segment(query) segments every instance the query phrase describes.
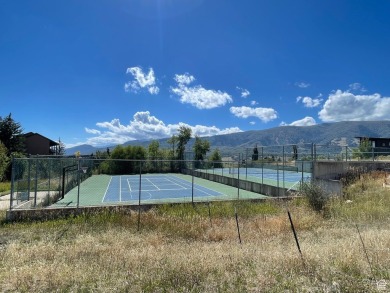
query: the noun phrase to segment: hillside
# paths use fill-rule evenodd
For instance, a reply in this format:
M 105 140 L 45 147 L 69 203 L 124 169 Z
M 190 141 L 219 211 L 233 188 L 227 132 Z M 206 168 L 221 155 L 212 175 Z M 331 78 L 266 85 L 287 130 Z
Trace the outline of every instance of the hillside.
M 205 138 L 210 142 L 212 149 L 218 148 L 222 153 L 227 155 L 233 152 L 240 152 L 248 148 L 253 148 L 256 144 L 259 146 L 268 146 L 311 143 L 330 145 L 342 145 L 357 146 L 357 141 L 355 137 L 363 136 L 378 137 L 390 137 L 390 121 L 347 121 L 349 122 L 326 123 L 309 126 L 282 126 L 263 130 L 253 131 L 248 131 L 230 134 L 213 136 Z M 106 148 L 96 148 L 89 145 L 84 145 L 66 149 L 66 155 L 73 155 L 76 151 L 80 151 L 84 155 L 88 155 L 94 153 L 98 150 L 106 150 Z M 123 145 L 138 145 L 147 147 L 151 141 L 129 141 Z M 167 139 L 159 139 L 161 148 L 168 148 Z M 191 148 L 193 139 L 189 142 L 188 147 Z

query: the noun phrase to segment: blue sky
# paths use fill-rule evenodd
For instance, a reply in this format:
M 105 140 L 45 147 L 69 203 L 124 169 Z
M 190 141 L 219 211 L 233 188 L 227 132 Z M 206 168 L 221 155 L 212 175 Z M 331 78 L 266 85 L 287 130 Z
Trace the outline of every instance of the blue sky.
M 390 120 L 390 1 L 294 0 L 245 0 L 241 1 L 225 0 L 57 0 L 0 0 L 0 116 L 4 117 L 10 113 L 15 121 L 20 122 L 25 132 L 37 132 L 53 140 L 60 139 L 68 147 L 86 143 L 96 146 L 114 145 L 137 139 L 155 139 L 174 136 L 181 125 L 191 127 L 194 135 L 205 136 L 243 131 L 264 129 L 285 125 L 305 126 L 327 122 L 359 120 Z

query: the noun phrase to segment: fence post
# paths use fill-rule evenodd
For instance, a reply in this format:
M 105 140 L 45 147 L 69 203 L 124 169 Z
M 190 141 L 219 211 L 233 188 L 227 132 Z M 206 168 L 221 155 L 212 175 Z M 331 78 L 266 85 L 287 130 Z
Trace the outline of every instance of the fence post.
M 11 163 L 12 161 L 11 172 L 11 186 L 10 203 L 10 212 L 12 209 L 13 204 L 14 188 L 15 172 L 15 159 L 12 155 Z
M 195 161 L 192 161 L 192 189 L 191 193 L 192 199 L 192 204 L 194 204 L 194 175 L 195 165 Z
M 36 156 L 35 165 L 36 163 L 35 169 L 36 173 L 35 174 L 35 181 L 34 198 L 34 207 L 36 207 L 37 201 L 37 194 L 38 178 L 38 159 Z
M 241 158 L 240 155 L 242 154 L 239 154 L 238 166 L 237 171 L 238 169 L 237 173 L 238 177 L 237 175 L 237 199 L 239 199 L 240 193 L 240 162 Z
M 142 178 L 142 163 L 140 160 L 139 177 L 139 192 L 138 209 L 138 216 L 137 231 L 141 230 L 140 229 L 141 210 L 141 194 L 142 186 L 141 188 Z
M 78 188 L 77 197 L 77 209 L 79 208 L 79 204 L 80 192 L 80 158 L 78 158 L 77 171 Z

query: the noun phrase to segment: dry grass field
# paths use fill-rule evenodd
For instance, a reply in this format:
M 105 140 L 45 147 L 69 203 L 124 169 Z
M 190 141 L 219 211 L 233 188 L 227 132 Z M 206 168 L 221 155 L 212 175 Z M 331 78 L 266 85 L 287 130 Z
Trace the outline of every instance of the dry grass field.
M 390 188 L 383 188 L 383 174 L 376 173 L 364 176 L 349 186 L 342 197 L 329 199 L 320 211 L 315 211 L 305 197 L 285 202 L 280 201 L 215 203 L 208 205 L 159 206 L 140 214 L 140 223 L 136 212 L 130 215 L 112 214 L 82 215 L 72 218 L 30 223 L 7 223 L 3 220 L 0 227 L 0 287 L 2 292 L 390 292 Z M 287 213 L 288 209 L 291 214 L 302 254 L 298 251 Z

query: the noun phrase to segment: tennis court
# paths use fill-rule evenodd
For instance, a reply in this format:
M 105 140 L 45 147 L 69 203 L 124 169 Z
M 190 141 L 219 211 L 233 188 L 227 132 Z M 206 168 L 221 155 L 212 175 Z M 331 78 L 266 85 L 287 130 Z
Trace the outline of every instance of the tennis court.
M 52 205 L 54 207 L 91 206 L 119 205 L 123 204 L 128 205 L 170 203 L 203 202 L 238 199 L 261 199 L 269 197 L 258 193 L 243 190 L 239 190 L 235 187 L 187 175 L 174 173 L 167 174 L 120 175 L 115 176 L 105 175 L 94 175 L 80 183 L 80 187 L 77 186 L 65 194 L 64 198 Z
M 196 184 L 192 185 L 192 183 L 172 175 L 144 175 L 140 177 L 139 175 L 131 175 L 125 176 L 112 176 L 107 189 L 103 197 L 103 202 L 123 202 L 142 199 L 141 200 L 174 198 L 193 197 L 199 197 L 222 196 L 220 192 Z
M 255 168 L 239 167 L 241 168 L 219 168 L 199 170 L 208 173 L 217 174 L 230 177 L 262 183 L 274 186 L 282 186 L 288 188 L 296 186 L 300 182 L 305 181 L 311 178 L 311 173 L 307 172 L 299 171 L 295 168 L 294 170 L 285 169 Z

